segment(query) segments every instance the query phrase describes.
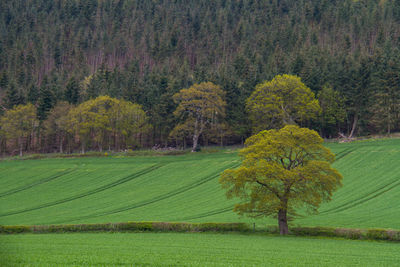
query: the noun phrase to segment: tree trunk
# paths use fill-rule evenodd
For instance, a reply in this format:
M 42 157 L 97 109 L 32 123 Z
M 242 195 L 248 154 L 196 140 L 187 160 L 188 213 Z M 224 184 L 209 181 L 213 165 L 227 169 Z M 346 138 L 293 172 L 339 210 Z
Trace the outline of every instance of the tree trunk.
M 22 137 L 19 137 L 19 156 L 22 157 L 23 155 L 23 146 Z
M 193 144 L 192 151 L 190 152 L 195 152 L 197 147 L 199 135 L 198 134 L 194 134 L 193 137 Z
M 190 152 L 195 152 L 197 147 L 199 135 L 200 135 L 198 128 L 198 123 L 199 123 L 198 119 L 196 119 L 194 128 L 193 141 L 192 151 Z
M 287 211 L 285 210 L 279 210 L 278 215 L 278 220 L 280 235 L 287 235 L 289 233 L 287 221 Z
M 353 137 L 355 130 L 357 126 L 358 121 L 358 117 L 357 112 L 354 116 L 352 127 L 351 131 L 348 137 L 350 140 Z
M 61 135 L 60 137 L 59 152 L 60 153 L 62 154 L 63 152 L 63 138 Z

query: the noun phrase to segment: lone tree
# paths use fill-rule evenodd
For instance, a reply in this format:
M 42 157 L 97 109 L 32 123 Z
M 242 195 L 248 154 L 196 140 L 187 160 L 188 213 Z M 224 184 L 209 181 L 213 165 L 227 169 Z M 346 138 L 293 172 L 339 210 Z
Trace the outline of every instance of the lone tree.
M 316 118 L 320 111 L 320 107 L 318 101 L 315 97 L 314 93 L 303 83 L 298 76 L 284 74 L 286 75 L 278 75 L 271 80 L 257 85 L 255 90 L 247 100 L 246 107 L 255 132 L 262 130 L 273 128 L 280 128 L 285 125 L 290 124 L 300 124 L 312 118 Z
M 241 166 L 237 169 L 228 169 L 223 172 L 219 181 L 226 190 L 227 198 L 238 197 L 243 200 L 240 204 L 236 204 L 234 210 L 240 214 L 247 214 L 251 217 L 272 216 L 277 215 L 280 233 L 282 235 L 288 234 L 288 216 L 296 216 L 295 210 L 304 207 L 310 212 L 316 213 L 321 202 L 330 200 L 333 192 L 341 185 L 342 175 L 329 165 L 334 161 L 334 156 L 329 149 L 323 146 L 323 140 L 315 131 L 293 125 L 287 125 L 283 129 L 263 131 L 247 139 L 245 148 L 239 151 L 243 161 Z
M 184 127 L 186 130 L 191 129 L 193 136 L 193 141 L 192 152 L 195 151 L 198 144 L 198 140 L 207 125 L 215 124 L 219 124 L 225 116 L 225 111 L 226 103 L 224 99 L 225 93 L 220 87 L 210 82 L 205 82 L 193 85 L 187 89 L 183 89 L 173 96 L 174 101 L 179 104 L 174 113 L 176 117 L 181 117 L 183 121 L 175 127 Z

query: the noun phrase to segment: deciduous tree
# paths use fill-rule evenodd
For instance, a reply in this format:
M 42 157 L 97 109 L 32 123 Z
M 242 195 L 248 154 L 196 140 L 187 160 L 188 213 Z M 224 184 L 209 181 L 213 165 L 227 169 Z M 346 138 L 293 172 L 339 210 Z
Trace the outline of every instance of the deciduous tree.
M 189 88 L 183 89 L 173 96 L 174 101 L 179 104 L 174 113 L 177 117 L 181 117 L 182 121 L 187 127 L 189 122 L 191 125 L 193 140 L 192 152 L 195 151 L 198 144 L 198 139 L 205 129 L 206 126 L 215 123 L 219 123 L 225 116 L 225 111 L 226 103 L 224 99 L 225 93 L 220 87 L 210 82 L 204 82 L 199 84 L 195 84 Z M 179 123 L 177 127 L 181 127 Z
M 285 74 L 286 75 L 278 75 L 273 79 L 257 85 L 255 90 L 248 99 L 246 104 L 250 119 L 253 125 L 254 132 L 272 128 L 279 128 L 284 125 L 289 124 L 295 124 L 304 122 L 309 119 L 316 117 L 320 111 L 319 103 L 314 94 L 306 85 L 302 83 L 299 77 Z
M 12 109 L 6 111 L 4 115 L 0 120 L 1 129 L 4 134 L 9 141 L 14 139 L 16 144 L 18 144 L 20 157 L 22 154 L 24 145 L 26 145 L 35 128 L 38 127 L 38 122 L 36 118 L 36 109 L 32 104 L 20 105 L 16 106 Z
M 72 105 L 67 102 L 62 101 L 62 102 L 57 103 L 57 105 L 50 111 L 48 116 L 46 120 L 43 124 L 47 138 L 52 138 L 58 144 L 59 152 L 63 154 L 63 145 L 67 136 L 68 132 L 68 112 L 72 109 Z
M 68 119 L 69 131 L 78 136 L 81 144 L 82 154 L 91 141 L 95 144 L 100 152 L 106 145 L 110 148 L 112 144 L 117 151 L 123 141 L 125 146 L 133 143 L 132 138 L 146 132 L 148 128 L 147 117 L 141 106 L 127 101 L 115 99 L 108 96 L 101 96 L 84 102 L 69 112 Z
M 277 215 L 281 235 L 288 234 L 288 216 L 295 216 L 298 209 L 304 207 L 311 212 L 316 212 L 321 202 L 330 200 L 333 192 L 341 185 L 342 176 L 329 165 L 334 162 L 334 156 L 329 149 L 323 146 L 323 140 L 315 131 L 293 125 L 288 125 L 279 130 L 265 130 L 247 139 L 245 148 L 239 151 L 243 161 L 241 166 L 237 169 L 228 169 L 223 172 L 219 181 L 227 191 L 227 198 L 239 197 L 241 202 L 235 205 L 234 211 L 254 217 Z

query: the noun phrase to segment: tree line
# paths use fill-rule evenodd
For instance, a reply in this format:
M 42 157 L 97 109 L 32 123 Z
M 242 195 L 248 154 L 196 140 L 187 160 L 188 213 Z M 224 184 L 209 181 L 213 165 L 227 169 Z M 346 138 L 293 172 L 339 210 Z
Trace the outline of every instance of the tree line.
M 75 152 L 78 148 L 83 154 L 87 150 L 94 150 L 103 151 L 103 149 L 119 151 L 123 149 L 141 147 L 146 141 L 146 135 L 149 125 L 147 116 L 140 105 L 106 96 L 100 96 L 95 99 L 89 100 L 76 106 L 70 104 L 66 102 L 58 102 L 48 113 L 45 120 L 41 121 L 37 108 L 31 104 L 16 106 L 12 109 L 6 111 L 0 119 L 0 138 L 1 150 L 5 153 L 14 154 L 17 150 L 20 156 L 25 152 Z
M 18 150 L 21 156 L 24 151 L 59 152 L 75 152 L 79 148 L 82 154 L 87 150 L 97 150 L 101 152 L 105 149 L 116 151 L 139 148 L 151 145 L 151 128 L 150 119 L 140 105 L 121 99 L 112 98 L 108 96 L 100 96 L 77 105 L 62 101 L 44 114 L 46 119 L 42 119 L 40 106 L 35 107 L 30 103 L 26 105 L 17 105 L 6 111 L 0 119 L 0 140 L 2 152 L 13 154 Z M 172 96 L 177 106 L 173 114 L 176 120 L 174 128 L 170 131 L 168 143 L 176 147 L 185 147 L 190 144 L 194 153 L 199 147 L 200 143 L 206 145 L 210 143 L 223 145 L 231 130 L 226 121 L 226 92 L 219 86 L 211 82 L 203 82 L 181 90 Z M 313 120 L 319 118 L 322 111 L 314 93 L 303 83 L 299 77 L 291 75 L 278 75 L 273 80 L 259 84 L 246 102 L 246 109 L 249 115 L 248 120 L 253 132 L 274 128 L 279 128 L 287 124 L 308 124 Z
M 323 137 L 349 136 L 396 131 L 400 130 L 400 98 L 399 94 L 400 58 L 400 3 L 394 0 L 380 1 L 371 0 L 347 1 L 310 0 L 276 0 L 266 1 L 239 0 L 197 1 L 192 0 L 178 1 L 112 0 L 104 1 L 63 0 L 50 1 L 42 0 L 29 1 L 8 0 L 0 2 L 0 114 L 6 112 L 16 106 L 31 103 L 36 109 L 40 128 L 50 111 L 62 101 L 77 105 L 104 95 L 139 104 L 148 117 L 149 128 L 143 146 L 171 144 L 171 131 L 175 130 L 178 146 L 185 142 L 191 145 L 193 141 L 182 138 L 184 117 L 179 118 L 174 113 L 178 105 L 172 97 L 183 88 L 209 81 L 219 86 L 225 93 L 225 122 L 213 124 L 214 130 L 202 143 L 240 143 L 253 133 L 245 103 L 257 85 L 285 73 L 297 75 L 319 100 L 322 111 L 321 116 L 307 122 L 308 126 L 317 130 Z M 178 131 L 176 125 L 181 125 L 182 129 Z

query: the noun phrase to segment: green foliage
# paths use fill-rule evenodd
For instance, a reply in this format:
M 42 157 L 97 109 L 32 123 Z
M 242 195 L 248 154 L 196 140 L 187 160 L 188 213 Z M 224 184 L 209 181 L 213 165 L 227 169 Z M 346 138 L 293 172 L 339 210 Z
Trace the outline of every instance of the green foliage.
M 179 104 L 173 115 L 181 118 L 184 122 L 176 126 L 177 128 L 172 133 L 175 135 L 179 134 L 182 130 L 190 132 L 193 137 L 193 141 L 192 152 L 196 151 L 198 144 L 198 139 L 209 126 L 222 123 L 225 116 L 225 108 L 226 104 L 225 99 L 225 92 L 218 86 L 210 82 L 205 82 L 193 85 L 189 88 L 183 89 L 178 93 L 173 96 L 174 101 Z
M 116 232 L 124 232 L 129 231 L 140 232 L 144 231 L 155 232 L 207 232 L 211 231 L 218 232 L 246 232 L 250 230 L 246 223 L 182 223 L 160 222 L 126 222 L 124 223 L 87 224 L 54 225 L 41 225 L 25 226 L 21 225 L 13 226 L 0 226 L 0 234 L 36 233 L 56 233 L 79 232 L 83 233 L 86 232 L 101 232 L 105 231 Z
M 291 233 L 298 236 L 312 236 L 335 237 L 340 237 L 348 239 L 357 239 L 361 240 L 365 239 L 374 240 L 399 241 L 400 241 L 400 231 L 383 229 L 349 229 L 343 228 L 321 227 L 295 227 L 290 229 Z
M 368 110 L 372 114 L 368 124 L 374 127 L 376 132 L 385 132 L 389 134 L 394 131 L 399 130 L 400 120 L 400 111 L 399 107 L 400 103 L 400 61 L 398 50 L 392 54 L 394 55 L 385 55 L 390 59 L 384 60 L 379 58 L 379 70 L 372 77 L 371 85 L 374 90 L 373 100 Z
M 68 114 L 73 107 L 69 103 L 65 102 L 58 102 L 56 106 L 50 111 L 48 116 L 46 120 L 44 121 L 43 126 L 45 132 L 49 139 L 55 140 L 54 143 L 58 144 L 60 153 L 64 153 L 63 152 L 64 143 L 70 141 L 68 137 L 69 126 L 68 121 Z M 48 143 L 53 143 L 52 141 Z
M 312 118 L 316 118 L 320 111 L 320 107 L 318 102 L 315 98 L 314 94 L 306 85 L 302 83 L 299 77 L 291 75 L 278 75 L 273 79 L 257 85 L 255 90 L 246 102 L 246 106 L 249 113 L 249 117 L 253 125 L 253 131 L 256 132 L 267 129 L 274 128 L 279 128 L 284 125 L 291 124 L 301 124 Z
M 24 99 L 20 94 L 17 89 L 14 83 L 11 83 L 5 91 L 4 106 L 10 109 L 11 109 L 18 105 L 24 104 Z
M 287 234 L 287 213 L 292 216 L 296 215 L 296 211 L 304 206 L 311 212 L 316 212 L 321 202 L 331 200 L 332 194 L 341 184 L 342 177 L 337 170 L 333 169 L 330 165 L 334 160 L 334 155 L 323 144 L 322 138 L 314 131 L 296 126 L 289 125 L 279 130 L 262 131 L 246 140 L 246 147 L 241 150 L 240 154 L 243 160 L 242 165 L 237 169 L 229 169 L 224 171 L 220 179 L 223 188 L 227 190 L 227 198 L 237 197 L 241 199 L 241 203 L 235 205 L 234 211 L 254 217 L 278 215 L 279 226 L 282 234 Z
M 344 121 L 346 117 L 345 107 L 344 103 L 344 99 L 338 91 L 334 91 L 332 87 L 325 85 L 322 89 L 318 94 L 319 103 L 321 107 L 321 113 L 319 117 L 320 119 L 321 130 L 325 136 L 330 137 L 334 136 L 337 132 L 341 132 L 339 128 Z
M 76 80 L 71 78 L 66 86 L 65 95 L 65 100 L 71 104 L 77 104 L 79 100 L 80 94 L 80 89 L 78 84 Z
M 51 85 L 47 78 L 48 77 L 45 77 L 40 88 L 38 102 L 37 112 L 38 118 L 40 121 L 44 121 L 47 117 L 49 112 L 52 108 L 56 102 L 55 97 L 53 91 L 50 87 Z
M 83 153 L 88 145 L 89 141 L 93 141 L 92 147 L 97 146 L 101 152 L 105 145 L 113 146 L 116 151 L 123 147 L 128 147 L 141 144 L 134 139 L 139 139 L 141 134 L 147 132 L 147 117 L 141 106 L 127 101 L 115 99 L 108 96 L 101 96 L 94 99 L 84 102 L 69 112 L 66 124 L 67 128 L 71 134 L 75 134 L 79 137 Z
M 87 1 L 81 0 L 52 3 L 42 0 L 27 3 L 22 0 L 1 2 L 0 27 L 0 105 L 5 108 L 29 102 L 39 106 L 37 113 L 42 122 L 57 100 L 65 100 L 75 104 L 102 95 L 125 99 L 141 105 L 146 112 L 153 127 L 148 138 L 149 146 L 156 144 L 170 145 L 168 138 L 170 131 L 183 122 L 174 118 L 173 113 L 176 107 L 171 97 L 181 88 L 188 88 L 193 84 L 210 81 L 221 86 L 226 92 L 226 119 L 229 127 L 222 128 L 224 142 L 239 143 L 250 135 L 250 129 L 244 103 L 256 85 L 279 74 L 288 73 L 299 76 L 307 87 L 317 94 L 325 84 L 331 84 L 334 91 L 345 97 L 345 111 L 347 119 L 335 127 L 316 121 L 311 125 L 326 135 L 338 136 L 336 127 L 346 135 L 398 130 L 396 102 L 389 99 L 398 86 L 387 86 L 387 82 L 392 83 L 393 71 L 385 67 L 396 61 L 399 47 L 399 9 L 397 1 L 339 1 L 300 0 L 272 1 L 223 1 L 189 0 L 183 5 L 178 1 Z M 42 85 L 47 75 L 52 96 L 34 91 Z M 219 143 L 215 138 L 201 142 Z M 54 144 L 40 150 L 52 151 Z M 394 105 L 385 105 L 390 100 Z M 10 91 L 13 84 L 15 92 Z M 41 141 L 47 137 L 40 136 Z
M 20 105 L 16 106 L 12 109 L 6 111 L 3 117 L 0 117 L 0 129 L 3 134 L 7 139 L 14 140 L 14 146 L 19 147 L 20 156 L 22 156 L 23 146 L 26 145 L 29 149 L 29 138 L 33 133 L 34 129 L 38 127 L 38 122 L 36 118 L 36 111 L 35 107 L 31 103 L 26 105 Z

